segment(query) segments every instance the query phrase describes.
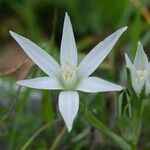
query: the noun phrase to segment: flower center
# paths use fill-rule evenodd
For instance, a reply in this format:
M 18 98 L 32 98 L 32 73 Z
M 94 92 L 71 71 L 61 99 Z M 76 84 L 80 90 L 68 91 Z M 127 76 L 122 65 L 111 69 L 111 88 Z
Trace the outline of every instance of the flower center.
M 72 65 L 70 64 L 72 63 L 66 62 L 65 65 L 62 66 L 62 79 L 63 85 L 64 85 L 66 89 L 73 89 L 77 81 L 77 71 L 76 67 L 75 67 Z
M 136 71 L 137 75 L 136 82 L 139 83 L 143 80 L 148 76 L 148 71 L 144 70 L 138 70 Z

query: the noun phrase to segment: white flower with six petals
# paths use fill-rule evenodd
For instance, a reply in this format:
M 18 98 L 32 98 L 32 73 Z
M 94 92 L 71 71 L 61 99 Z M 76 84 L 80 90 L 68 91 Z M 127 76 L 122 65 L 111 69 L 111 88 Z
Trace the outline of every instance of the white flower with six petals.
M 104 80 L 97 77 L 89 77 L 96 69 L 99 65 L 105 58 L 111 50 L 119 38 L 122 34 L 127 28 L 127 27 L 122 28 L 110 35 L 105 40 L 101 42 L 95 47 L 89 53 L 78 65 L 77 50 L 74 37 L 72 26 L 68 14 L 66 13 L 64 21 L 64 24 L 61 44 L 60 51 L 60 64 L 56 62 L 54 58 L 49 55 L 43 50 L 31 41 L 30 40 L 11 31 L 9 32 L 12 36 L 18 43 L 23 49 L 26 53 L 35 63 L 37 65 L 49 76 L 45 77 L 41 77 L 33 79 L 18 81 L 17 84 L 31 88 L 40 89 L 54 90 L 58 89 L 59 90 L 63 90 L 59 96 L 59 109 L 62 116 L 69 131 L 71 131 L 73 123 L 78 111 L 79 107 L 79 96 L 77 91 L 81 91 L 89 93 L 101 92 L 110 91 L 118 91 L 122 90 L 122 87 Z
M 126 63 L 128 68 L 129 68 L 131 74 L 132 86 L 134 90 L 138 97 L 139 95 L 140 97 L 141 92 L 145 85 L 145 93 L 146 95 L 150 94 L 150 64 L 148 63 L 148 59 L 143 49 L 142 43 L 138 42 L 137 51 L 135 57 L 133 65 L 129 58 L 127 54 L 125 54 Z

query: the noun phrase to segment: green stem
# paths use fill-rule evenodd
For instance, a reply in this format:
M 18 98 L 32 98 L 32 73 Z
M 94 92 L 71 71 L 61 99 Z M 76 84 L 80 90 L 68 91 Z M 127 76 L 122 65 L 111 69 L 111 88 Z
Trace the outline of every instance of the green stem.
M 13 100 L 12 104 L 11 105 L 6 113 L 2 118 L 0 121 L 0 127 L 2 127 L 5 121 L 11 114 L 13 110 L 19 95 L 21 87 L 19 86 L 18 90 L 17 88 L 17 93 Z
M 66 131 L 66 127 L 64 126 L 61 131 L 56 138 L 53 143 L 49 150 L 55 150 L 58 144 L 62 138 Z
M 143 99 L 139 101 L 142 102 L 138 104 L 135 109 L 135 113 L 133 114 L 133 118 L 134 122 L 133 127 L 135 126 L 136 128 L 134 129 L 136 129 L 134 133 L 133 131 L 133 135 L 134 139 L 132 143 L 133 145 L 137 145 L 139 139 L 140 133 L 141 135 L 142 125 L 142 119 L 143 115 L 144 107 Z
M 39 134 L 45 130 L 50 126 L 55 123 L 59 121 L 58 119 L 54 121 L 46 124 L 37 130 L 28 140 L 23 146 L 21 149 L 22 150 L 26 150 L 27 148 Z
M 126 141 L 121 137 L 113 132 L 108 128 L 99 120 L 87 109 L 88 108 L 84 106 L 83 102 L 80 101 L 80 105 L 87 120 L 88 122 L 100 132 L 104 135 L 108 137 L 113 140 L 117 145 L 118 143 L 118 146 L 124 150 L 133 150 L 132 146 Z

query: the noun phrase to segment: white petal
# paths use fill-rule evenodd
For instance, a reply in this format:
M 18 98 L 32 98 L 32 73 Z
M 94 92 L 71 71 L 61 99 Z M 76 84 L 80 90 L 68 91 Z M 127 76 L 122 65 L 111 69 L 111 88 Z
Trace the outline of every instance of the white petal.
M 135 77 L 133 78 L 137 77 L 136 68 L 135 67 L 130 60 L 127 54 L 125 54 L 125 58 L 127 67 L 129 68 L 132 75 L 132 77 Z
M 117 41 L 122 34 L 127 28 L 128 27 L 123 27 L 125 28 L 122 28 L 117 31 L 109 36 L 103 41 L 98 44 L 94 49 L 90 51 L 88 55 L 83 59 L 79 65 L 78 69 L 79 77 L 87 77 L 94 72 L 99 65 L 105 58 L 114 46 Z
M 136 55 L 134 61 L 134 65 L 137 70 L 142 70 L 146 69 L 146 67 L 148 63 L 148 59 L 143 49 L 143 47 L 139 41 L 138 44 Z
M 146 71 L 147 70 L 148 71 L 148 75 L 146 79 L 146 89 L 145 92 L 146 90 L 146 95 L 149 95 L 150 93 L 150 63 L 148 63 Z
M 125 52 L 125 58 L 127 67 L 130 69 L 134 68 L 133 67 L 133 65 L 127 54 Z
M 146 95 L 149 95 L 150 93 L 150 83 L 148 79 L 147 79 L 145 87 L 146 88 L 145 91 Z
M 17 85 L 18 83 L 19 85 L 31 88 L 40 89 L 54 90 L 57 89 L 63 89 L 63 88 L 59 82 L 56 78 L 46 77 L 38 77 L 40 78 L 30 79 L 25 80 L 17 81 Z
M 146 69 L 150 74 L 150 63 L 148 63 Z
M 23 49 L 30 58 L 44 71 L 47 75 L 55 77 L 55 76 L 59 76 L 60 67 L 58 63 L 45 51 L 43 50 L 38 46 L 30 40 L 11 31 L 10 32 L 10 33 L 12 36 L 18 43 Z
M 132 85 L 135 92 L 138 96 L 140 95 L 145 83 L 145 80 L 140 81 L 138 84 L 136 80 L 137 79 L 135 75 L 134 77 L 132 74 Z
M 76 89 L 80 91 L 86 92 L 89 93 L 103 92 L 110 91 L 120 91 L 124 88 L 120 86 L 104 80 L 97 77 L 89 77 L 87 78 L 82 79 L 80 83 L 79 84 Z
M 147 69 L 148 74 L 147 79 L 150 84 L 150 63 L 148 63 L 147 67 L 146 71 Z
M 70 20 L 70 19 L 67 13 L 66 12 L 65 17 L 63 31 L 61 45 L 61 49 L 60 58 L 61 64 L 62 66 L 69 62 L 70 63 L 75 66 L 77 66 L 77 50 L 75 41 L 72 27 Z
M 61 92 L 59 96 L 59 109 L 63 118 L 68 129 L 68 132 L 70 132 L 72 128 L 74 120 L 77 114 L 79 107 L 79 97 L 78 92 L 72 91 L 64 91 L 66 92 Z

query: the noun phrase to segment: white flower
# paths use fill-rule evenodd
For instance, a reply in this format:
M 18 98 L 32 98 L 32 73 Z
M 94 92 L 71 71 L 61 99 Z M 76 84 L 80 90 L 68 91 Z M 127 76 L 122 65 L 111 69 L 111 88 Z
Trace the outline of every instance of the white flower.
M 33 79 L 18 81 L 17 84 L 28 87 L 33 88 L 40 89 L 57 90 L 55 89 L 63 90 L 59 96 L 59 109 L 69 131 L 71 131 L 73 123 L 78 111 L 79 107 L 79 96 L 77 91 L 83 91 L 89 93 L 101 92 L 110 91 L 118 91 L 122 90 L 122 87 L 106 81 L 97 77 L 89 77 L 96 69 L 99 65 L 105 58 L 111 50 L 119 38 L 122 34 L 127 28 L 127 27 L 122 28 L 112 34 L 103 41 L 98 44 L 81 62 L 78 66 L 77 50 L 71 23 L 68 15 L 66 12 L 64 23 L 60 52 L 60 64 L 56 62 L 54 58 L 49 55 L 43 50 L 27 38 L 21 36 L 11 31 L 9 32 L 12 36 L 18 43 L 32 60 L 49 76 L 45 77 L 41 77 Z
M 145 93 L 146 95 L 150 94 L 150 64 L 148 63 L 148 59 L 146 55 L 140 42 L 138 42 L 137 50 L 136 55 L 134 61 L 134 63 L 132 64 L 127 54 L 125 54 L 126 63 L 128 68 L 130 69 L 132 84 L 134 90 L 138 96 L 139 96 L 141 92 L 145 85 Z

